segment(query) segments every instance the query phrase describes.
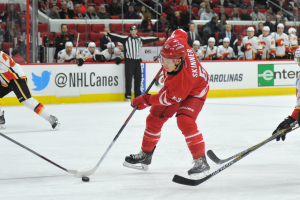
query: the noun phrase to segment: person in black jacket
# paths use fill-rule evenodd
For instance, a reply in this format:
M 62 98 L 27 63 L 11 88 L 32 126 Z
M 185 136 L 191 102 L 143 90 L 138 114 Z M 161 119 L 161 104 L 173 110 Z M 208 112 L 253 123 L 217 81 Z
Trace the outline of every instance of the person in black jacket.
M 242 14 L 240 15 L 241 19 L 241 20 L 245 20 L 250 21 L 252 20 L 251 16 L 247 13 L 247 6 L 243 6 L 242 10 Z
M 234 0 L 224 0 L 224 2 L 223 6 L 226 8 L 235 8 L 236 7 L 235 2 Z
M 57 36 L 55 39 L 56 50 L 54 55 L 54 59 L 57 59 L 57 56 L 58 52 L 64 49 L 65 49 L 65 43 L 69 41 L 73 42 L 74 40 L 73 36 L 68 33 L 68 26 L 66 24 L 62 24 L 61 27 L 61 29 L 62 35 Z
M 151 12 L 150 14 L 149 12 L 145 14 L 144 17 L 144 18 L 141 23 L 141 32 L 146 33 L 148 32 L 150 35 L 153 35 L 153 25 L 151 21 Z
M 130 4 L 132 5 L 129 5 L 128 10 L 129 11 L 125 14 L 124 19 L 138 19 L 138 16 L 134 10 L 134 5 Z
M 271 22 L 271 17 L 269 16 L 266 17 L 266 22 L 262 25 L 267 26 L 270 28 L 270 32 L 276 32 L 276 28 L 275 27 Z
M 263 30 L 264 26 L 262 22 L 261 21 L 258 25 L 258 30 L 255 34 L 256 37 L 259 37 L 262 33 L 263 35 Z
M 156 33 L 156 31 L 159 32 L 165 32 L 167 33 L 173 31 L 171 30 L 171 26 L 170 24 L 166 19 L 167 16 L 166 13 L 162 13 L 160 17 L 160 21 L 159 19 L 154 25 L 154 29 Z
M 125 65 L 125 86 L 126 90 L 125 97 L 126 101 L 130 101 L 131 99 L 131 94 L 132 78 L 134 75 L 134 85 L 135 97 L 140 96 L 141 94 L 140 86 L 141 84 L 141 61 L 140 52 L 143 45 L 144 44 L 150 43 L 156 41 L 164 41 L 165 39 L 166 38 L 150 37 L 141 37 L 137 36 L 137 30 L 136 26 L 131 26 L 130 29 L 130 36 L 119 35 L 105 32 L 100 32 L 103 34 L 110 37 L 111 38 L 113 42 L 120 42 L 124 45 Z
M 121 7 L 121 6 L 118 2 L 118 0 L 112 0 L 110 5 L 109 6 L 110 15 L 118 15 L 122 14 Z
M 220 20 L 221 18 L 222 20 L 222 16 L 223 14 L 226 18 L 226 20 L 230 20 L 228 19 L 230 18 L 228 14 L 225 13 L 225 11 L 224 7 L 221 7 L 220 9 L 220 13 L 218 15 Z
M 105 35 L 104 36 L 100 38 L 100 47 L 102 51 L 106 49 L 107 49 L 107 45 L 110 41 L 110 40 L 109 36 Z M 107 27 L 105 27 L 104 30 L 104 32 L 109 33 L 110 33 L 110 29 Z
M 18 13 L 16 12 L 14 4 L 10 4 L 8 12 L 8 17 L 10 22 L 12 21 L 19 24 L 21 23 Z
M 75 15 L 73 10 L 68 9 L 67 4 L 66 2 L 62 2 L 61 5 L 61 11 L 59 13 L 61 19 L 72 19 Z

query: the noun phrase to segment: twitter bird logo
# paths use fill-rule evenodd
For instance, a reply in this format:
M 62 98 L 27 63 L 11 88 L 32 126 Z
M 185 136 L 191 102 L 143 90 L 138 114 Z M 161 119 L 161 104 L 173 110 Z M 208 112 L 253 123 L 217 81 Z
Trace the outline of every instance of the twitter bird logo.
M 40 91 L 46 88 L 49 83 L 50 79 L 51 72 L 47 71 L 43 71 L 41 77 L 40 77 L 36 75 L 32 72 L 32 80 L 35 86 L 37 87 L 32 90 L 39 91 Z

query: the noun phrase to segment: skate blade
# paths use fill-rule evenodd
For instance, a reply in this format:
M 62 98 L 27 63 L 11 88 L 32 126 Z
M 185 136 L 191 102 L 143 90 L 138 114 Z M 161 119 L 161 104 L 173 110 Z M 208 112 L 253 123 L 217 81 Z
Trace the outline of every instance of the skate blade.
M 58 130 L 60 128 L 61 124 L 59 122 L 56 127 L 55 126 L 54 130 Z
M 6 127 L 3 123 L 1 126 L 0 124 L 0 129 L 6 129 Z
M 123 166 L 134 169 L 138 170 L 147 171 L 148 169 L 148 165 L 140 164 L 142 165 L 135 164 L 131 164 L 125 161 L 124 160 Z
M 207 171 L 201 172 L 203 173 L 198 173 L 192 174 L 190 175 L 190 179 L 195 180 L 201 179 L 204 178 L 210 174 L 208 169 Z

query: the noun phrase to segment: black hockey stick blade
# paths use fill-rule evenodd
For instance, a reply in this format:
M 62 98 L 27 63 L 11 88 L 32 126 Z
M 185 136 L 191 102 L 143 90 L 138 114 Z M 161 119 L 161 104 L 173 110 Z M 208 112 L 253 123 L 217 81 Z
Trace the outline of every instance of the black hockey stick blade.
M 207 156 L 214 162 L 217 164 L 222 164 L 223 162 L 216 156 L 212 150 L 208 150 L 207 152 Z
M 202 183 L 212 177 L 211 173 L 210 175 L 207 176 L 201 179 L 197 179 L 197 180 L 190 179 L 177 175 L 174 176 L 172 181 L 176 183 L 190 186 L 196 186 Z

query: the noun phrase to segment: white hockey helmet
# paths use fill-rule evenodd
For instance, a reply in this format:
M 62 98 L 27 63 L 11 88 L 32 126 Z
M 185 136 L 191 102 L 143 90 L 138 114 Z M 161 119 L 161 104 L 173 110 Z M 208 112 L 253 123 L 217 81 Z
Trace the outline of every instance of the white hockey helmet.
M 270 32 L 270 30 L 269 26 L 264 26 L 263 29 L 263 31 L 266 31 Z
M 297 32 L 295 28 L 289 28 L 288 33 L 289 34 L 296 33 Z
M 284 28 L 284 25 L 281 23 L 280 22 L 277 26 L 277 28 Z
M 248 27 L 247 32 L 253 31 L 254 32 L 255 31 L 253 27 Z
M 193 42 L 193 46 L 194 45 L 200 46 L 200 41 L 196 40 Z
M 118 42 L 118 46 L 122 46 L 124 45 L 120 42 Z
M 208 39 L 208 42 L 212 42 L 215 43 L 215 38 L 211 37 Z
M 110 47 L 110 49 L 115 48 L 115 44 L 112 42 L 108 42 L 107 45 L 108 50 Z
M 300 48 L 299 48 L 295 51 L 294 56 L 295 62 L 299 63 L 298 62 L 299 58 L 300 60 Z
M 69 46 L 73 47 L 73 43 L 69 41 L 65 43 L 65 48 Z
M 226 42 L 230 43 L 230 39 L 227 37 L 226 36 L 223 40 L 223 43 Z
M 88 45 L 88 49 L 90 47 L 94 47 L 95 49 L 96 45 L 94 42 L 90 42 Z

